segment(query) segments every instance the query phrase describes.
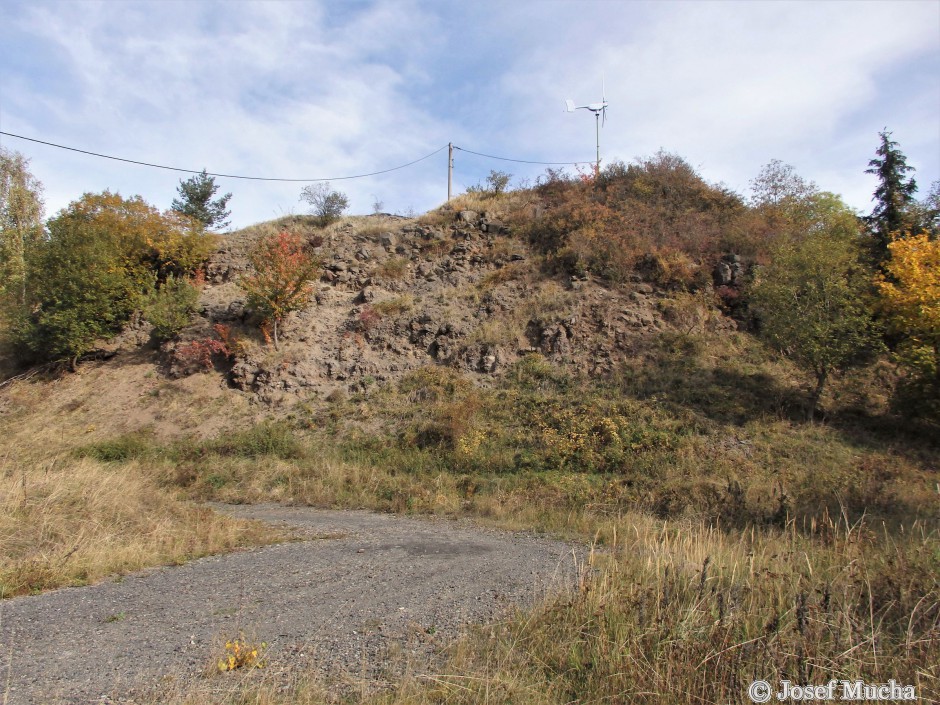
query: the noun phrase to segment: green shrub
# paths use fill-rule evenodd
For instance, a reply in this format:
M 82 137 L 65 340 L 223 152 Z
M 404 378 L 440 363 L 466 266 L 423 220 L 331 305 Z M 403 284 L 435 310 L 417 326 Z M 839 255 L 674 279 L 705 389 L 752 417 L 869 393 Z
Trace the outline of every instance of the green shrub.
M 290 425 L 284 422 L 265 422 L 243 431 L 238 431 L 203 442 L 181 447 L 181 453 L 184 457 L 193 455 L 200 456 L 211 454 L 228 457 L 255 458 L 268 456 L 285 460 L 300 459 L 306 454 L 303 443 L 298 439 Z
M 153 287 L 153 282 L 164 283 L 172 276 L 179 277 L 192 273 L 207 257 L 216 242 L 186 217 L 173 213 L 162 214 L 138 197 L 126 199 L 106 191 L 101 194 L 86 194 L 48 222 L 48 235 L 28 252 L 24 313 L 15 324 L 15 341 L 20 354 L 35 361 L 69 359 L 73 367 L 78 359 L 93 348 L 97 340 L 114 334 L 143 303 L 145 293 Z
M 328 181 L 312 185 L 305 186 L 301 193 L 301 199 L 307 202 L 312 208 L 312 213 L 316 217 L 318 224 L 324 227 L 339 219 L 349 206 L 349 199 L 344 193 L 333 190 Z
M 89 457 L 102 462 L 125 462 L 143 457 L 151 453 L 153 449 L 151 439 L 146 435 L 138 432 L 125 434 L 115 438 L 91 444 L 78 449 L 76 454 L 80 457 Z
M 199 293 L 195 286 L 185 278 L 178 279 L 171 275 L 164 284 L 148 293 L 143 305 L 144 316 L 154 327 L 154 336 L 161 341 L 171 339 L 190 322 L 198 301 Z

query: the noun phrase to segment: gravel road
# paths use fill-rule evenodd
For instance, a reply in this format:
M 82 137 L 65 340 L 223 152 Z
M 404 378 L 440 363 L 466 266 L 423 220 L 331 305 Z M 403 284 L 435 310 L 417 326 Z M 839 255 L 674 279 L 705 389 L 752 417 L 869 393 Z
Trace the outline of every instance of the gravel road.
M 576 577 L 576 549 L 564 543 L 530 535 L 497 531 L 441 519 L 417 519 L 359 511 L 333 511 L 269 505 L 215 507 L 233 515 L 294 527 L 302 537 L 299 541 L 202 559 L 181 566 L 154 569 L 92 586 L 0 601 L 0 702 L 7 704 L 131 702 L 159 684 L 198 678 L 222 655 L 224 641 L 242 632 L 256 642 L 267 642 L 268 674 L 274 669 L 312 666 L 322 672 L 350 672 L 379 682 L 396 670 L 391 661 L 414 657 L 420 663 L 469 624 L 498 618 L 510 605 L 523 605 L 571 586 Z

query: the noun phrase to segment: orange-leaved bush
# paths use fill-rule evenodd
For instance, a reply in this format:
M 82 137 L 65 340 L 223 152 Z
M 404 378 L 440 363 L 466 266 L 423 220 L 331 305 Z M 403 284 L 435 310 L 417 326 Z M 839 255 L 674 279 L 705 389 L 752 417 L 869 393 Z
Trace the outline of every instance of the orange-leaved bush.
M 278 332 L 280 323 L 288 313 L 304 308 L 309 300 L 314 284 L 313 279 L 321 264 L 319 260 L 305 251 L 301 238 L 297 235 L 284 231 L 259 241 L 247 257 L 255 273 L 243 277 L 240 283 L 248 295 L 249 306 L 261 315 L 265 321 L 272 324 L 274 348 L 278 349 Z

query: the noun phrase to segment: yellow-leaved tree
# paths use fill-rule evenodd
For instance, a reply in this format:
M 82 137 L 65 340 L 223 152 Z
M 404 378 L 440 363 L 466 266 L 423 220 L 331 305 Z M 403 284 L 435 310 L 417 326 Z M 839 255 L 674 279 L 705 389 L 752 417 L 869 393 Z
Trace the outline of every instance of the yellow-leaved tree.
M 891 332 L 902 337 L 898 350 L 898 360 L 913 373 L 912 383 L 918 386 L 918 395 L 936 413 L 940 413 L 940 240 L 932 239 L 926 231 L 919 234 L 894 239 L 888 246 L 889 258 L 885 265 L 887 276 L 881 274 L 875 281 L 881 295 L 882 308 L 887 317 Z

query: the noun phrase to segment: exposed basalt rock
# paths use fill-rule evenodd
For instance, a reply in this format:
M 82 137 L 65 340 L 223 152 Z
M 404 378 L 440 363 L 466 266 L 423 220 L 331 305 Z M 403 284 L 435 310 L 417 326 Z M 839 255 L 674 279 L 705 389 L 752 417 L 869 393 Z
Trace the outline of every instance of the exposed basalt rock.
M 509 234 L 509 228 L 498 221 L 492 221 L 484 219 L 480 224 L 480 229 L 484 232 L 492 235 L 495 234 Z
M 365 286 L 360 292 L 354 301 L 357 303 L 370 303 L 375 301 L 377 292 L 373 286 Z
M 478 212 L 470 210 L 465 210 L 457 213 L 456 219 L 460 222 L 469 224 L 476 226 L 480 223 L 481 217 Z
M 426 365 L 445 365 L 482 378 L 502 373 L 523 354 L 540 353 L 556 363 L 603 375 L 645 349 L 643 340 L 655 331 L 677 325 L 664 320 L 660 302 L 672 295 L 634 275 L 621 287 L 582 275 L 560 278 L 545 274 L 523 240 L 505 240 L 508 229 L 497 213 L 450 210 L 445 224 L 439 219 L 346 225 L 323 232 L 320 256 L 325 261 L 310 306 L 286 318 L 280 329 L 281 349 L 275 353 L 246 309 L 245 294 L 234 282 L 247 267 L 245 255 L 254 241 L 233 233 L 210 261 L 209 285 L 203 290 L 198 321 L 185 338 L 213 336 L 212 323 L 226 324 L 244 344 L 233 346 L 237 356 L 230 373 L 231 386 L 271 405 L 311 397 L 326 398 L 335 391 L 369 393 L 377 380 L 393 379 Z M 740 282 L 743 276 L 743 263 L 730 256 L 721 260 L 716 281 Z M 516 338 L 522 332 L 527 342 Z
M 565 355 L 571 352 L 571 347 L 568 332 L 563 325 L 554 324 L 543 328 L 539 345 L 541 352 L 547 356 L 556 355 Z
M 488 344 L 475 344 L 464 348 L 460 351 L 457 362 L 458 367 L 464 371 L 488 374 L 494 374 L 506 361 L 506 354 L 495 346 Z
M 209 320 L 214 323 L 226 323 L 245 320 L 248 314 L 245 299 L 236 299 L 229 302 L 221 302 L 202 306 L 200 313 Z
M 739 255 L 733 254 L 726 254 L 722 258 L 716 265 L 712 273 L 713 281 L 716 286 L 733 286 L 738 287 L 742 286 L 744 282 L 745 270 L 744 266 Z
M 261 369 L 247 360 L 240 360 L 233 365 L 229 378 L 231 383 L 234 387 L 243 391 L 253 391 L 255 388 L 255 382 Z

